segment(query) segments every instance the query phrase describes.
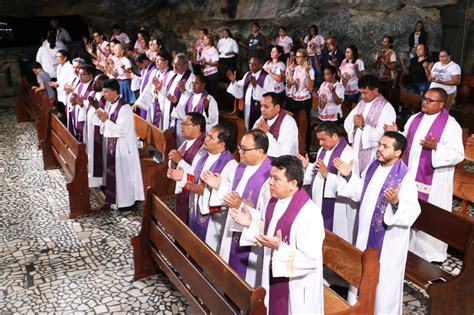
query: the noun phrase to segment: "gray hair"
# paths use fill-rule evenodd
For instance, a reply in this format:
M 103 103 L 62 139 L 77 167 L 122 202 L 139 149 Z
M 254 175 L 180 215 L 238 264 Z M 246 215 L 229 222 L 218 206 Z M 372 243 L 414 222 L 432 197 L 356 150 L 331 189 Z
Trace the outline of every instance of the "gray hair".
M 86 63 L 84 59 L 80 58 L 76 58 L 72 60 L 73 64 L 74 62 L 78 62 L 79 63 L 81 67 L 85 65 Z
M 188 56 L 184 53 L 181 52 L 181 53 L 176 54 L 175 58 L 182 59 L 180 60 L 184 61 L 184 63 L 188 64 L 189 58 L 188 60 Z

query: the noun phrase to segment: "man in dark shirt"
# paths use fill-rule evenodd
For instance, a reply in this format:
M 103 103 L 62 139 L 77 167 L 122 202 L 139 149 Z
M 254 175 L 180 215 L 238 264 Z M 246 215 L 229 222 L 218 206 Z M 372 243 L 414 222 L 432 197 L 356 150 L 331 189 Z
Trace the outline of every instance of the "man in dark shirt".
M 330 36 L 326 38 L 326 48 L 322 51 L 321 67 L 323 71 L 327 66 L 332 65 L 339 69 L 341 63 L 345 56 L 344 52 L 338 49 L 337 45 L 337 41 L 335 37 L 334 36 Z

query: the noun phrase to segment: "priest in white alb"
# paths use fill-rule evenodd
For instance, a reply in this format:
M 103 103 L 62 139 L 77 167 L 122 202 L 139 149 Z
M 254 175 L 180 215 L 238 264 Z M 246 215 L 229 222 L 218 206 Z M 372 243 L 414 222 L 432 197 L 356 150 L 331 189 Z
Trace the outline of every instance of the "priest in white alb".
M 237 81 L 236 72 L 228 71 L 227 76 L 231 82 L 226 91 L 238 99 L 244 98 L 244 109 L 243 107 L 244 115 L 245 125 L 248 130 L 252 128 L 261 114 L 260 107 L 260 102 L 262 98 L 262 95 L 273 90 L 272 78 L 262 68 L 262 62 L 259 57 L 250 57 L 249 66 L 250 71 L 247 72 L 241 80 Z
M 379 282 L 377 286 L 375 306 L 375 314 L 402 314 L 403 306 L 403 289 L 405 268 L 411 227 L 417 218 L 421 211 L 417 196 L 416 184 L 406 165 L 401 159 L 406 147 L 406 138 L 401 134 L 389 130 L 380 139 L 376 154 L 376 158 L 362 173 L 362 178 L 352 171 L 352 163 L 348 164 L 339 159 L 334 160 L 334 164 L 341 176 L 338 189 L 339 195 L 347 197 L 352 199 L 360 204 L 359 208 L 355 246 L 361 250 L 368 248 L 378 248 L 380 265 Z M 356 303 L 357 290 L 351 286 L 348 299 L 351 304 Z
M 222 174 L 225 178 L 231 169 L 235 169 L 237 164 L 228 148 L 232 149 L 233 141 L 230 131 L 221 125 L 216 125 L 210 129 L 206 136 L 203 146 L 205 153 L 201 155 L 196 155 L 189 169 L 185 171 L 181 169 L 174 170 L 170 169 L 168 173 L 176 181 L 176 185 L 181 189 L 189 191 L 189 225 L 193 232 L 209 245 L 212 249 L 218 253 L 221 242 L 222 234 L 226 220 L 227 212 L 222 211 L 225 207 L 225 204 L 210 206 L 211 195 L 218 193 L 213 188 L 205 184 L 201 178 L 202 172 L 210 172 L 213 174 Z
M 268 149 L 268 137 L 260 130 L 256 129 L 248 131 L 243 137 L 239 146 L 240 163 L 229 171 L 225 177 L 211 172 L 204 172 L 201 177 L 203 181 L 218 192 L 210 201 L 211 206 L 224 204 L 230 209 L 241 209 L 245 204 L 256 216 L 260 216 L 260 212 L 267 203 L 270 197 L 268 184 L 268 180 L 271 167 L 271 162 L 266 153 Z M 223 234 L 219 255 L 252 287 L 261 284 L 262 249 L 251 246 L 240 246 L 240 240 L 243 226 L 235 223 L 228 213 Z
M 298 152 L 298 127 L 293 117 L 291 116 L 283 109 L 281 96 L 274 92 L 268 92 L 263 95 L 260 103 L 261 117 L 256 122 L 253 127 L 253 129 L 259 129 L 265 132 L 269 141 L 269 147 L 267 155 L 272 158 L 275 158 L 282 155 L 296 155 Z
M 460 126 L 444 107 L 448 96 L 443 88 L 432 88 L 425 93 L 421 106 L 421 112 L 410 117 L 405 126 L 403 134 L 407 137 L 408 147 L 404 159 L 408 166 L 410 174 L 415 178 L 418 190 L 418 198 L 448 211 L 452 211 L 454 167 L 464 159 L 464 149 L 462 139 L 462 130 Z M 421 231 L 412 230 L 409 250 L 428 261 L 443 262 L 447 257 L 447 244 Z M 386 130 L 398 131 L 397 124 L 385 125 Z
M 240 242 L 241 246 L 263 246 L 264 252 L 262 279 L 262 286 L 266 289 L 265 304 L 269 315 L 298 314 L 323 314 L 324 307 L 323 296 L 323 265 L 322 250 L 325 233 L 321 212 L 302 187 L 304 174 L 301 162 L 294 156 L 286 155 L 273 159 L 269 183 L 271 198 L 259 217 L 255 216 L 245 207 L 240 211 L 232 210 L 231 215 L 235 221 L 245 227 Z
M 393 107 L 384 97 L 380 92 L 380 84 L 376 76 L 370 75 L 364 75 L 359 81 L 358 85 L 360 90 L 361 99 L 357 105 L 350 113 L 344 121 L 344 127 L 347 134 L 348 140 L 358 157 L 358 166 L 360 173 L 375 159 L 378 143 L 384 132 L 384 124 L 390 124 L 396 120 L 396 114 Z
M 340 131 L 339 127 L 334 121 L 323 121 L 318 124 L 315 131 L 320 146 L 315 163 L 309 163 L 309 158 L 298 154 L 298 158 L 302 161 L 303 166 L 305 170 L 304 185 L 310 185 L 310 190 L 312 199 L 322 212 L 325 228 L 333 232 L 350 243 L 353 241 L 354 224 L 357 211 L 358 204 L 347 198 L 343 197 L 337 195 L 338 179 L 338 172 L 334 165 L 334 159 L 339 158 L 349 164 L 352 160 L 356 166 L 357 157 L 353 150 L 343 137 L 339 135 Z
M 107 102 L 105 110 L 97 109 L 96 114 L 101 121 L 100 128 L 106 142 L 106 180 L 105 182 L 106 190 L 105 194 L 107 203 L 114 204 L 119 208 L 129 208 L 134 206 L 135 202 L 144 200 L 144 192 L 142 176 L 138 150 L 136 142 L 136 137 L 133 116 L 133 112 L 131 108 L 120 95 L 120 87 L 119 82 L 115 79 L 108 79 L 103 84 L 103 95 Z

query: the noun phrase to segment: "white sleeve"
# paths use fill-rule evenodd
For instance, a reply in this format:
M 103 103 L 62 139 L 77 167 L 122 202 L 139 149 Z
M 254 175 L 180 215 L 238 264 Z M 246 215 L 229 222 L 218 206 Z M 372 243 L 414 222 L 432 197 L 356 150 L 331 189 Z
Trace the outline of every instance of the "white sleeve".
M 432 151 L 432 164 L 433 168 L 439 168 L 443 167 L 454 166 L 464 160 L 464 147 L 462 139 L 462 130 L 458 123 L 450 116 L 448 121 L 443 132 L 447 134 L 442 136 L 442 141 L 437 144 L 437 149 Z
M 109 119 L 105 121 L 104 126 L 104 131 L 103 136 L 109 138 L 120 138 L 125 137 L 127 133 L 130 129 L 133 122 L 133 111 L 129 105 L 123 105 L 120 110 L 117 119 L 115 123 Z
M 227 89 L 227 92 L 232 95 L 236 98 L 239 99 L 243 98 L 244 94 L 243 87 L 244 83 L 244 79 L 241 80 L 233 82 L 230 83 Z
M 211 96 L 210 98 L 208 110 L 208 115 L 206 118 L 206 125 L 209 126 L 215 126 L 217 123 L 218 125 L 219 117 L 219 112 L 218 105 L 214 97 Z
M 359 106 L 358 104 L 354 109 L 351 110 L 351 111 L 344 121 L 344 128 L 347 134 L 348 138 L 348 142 L 352 144 L 354 139 L 354 122 L 353 124 L 354 115 L 357 114 L 357 110 Z
M 173 118 L 181 120 L 183 120 L 185 115 L 186 115 L 186 105 L 189 98 L 193 96 L 192 94 L 190 95 L 186 95 L 182 94 L 176 106 L 175 110 L 172 111 L 170 116 Z
M 313 202 L 309 201 L 300 211 L 300 213 L 295 220 L 293 224 L 298 226 L 290 229 L 292 233 L 296 233 L 295 244 L 290 244 L 282 242 L 278 250 L 273 251 L 272 260 L 272 272 L 274 277 L 286 277 L 290 278 L 303 276 L 314 271 L 322 266 L 322 249 L 325 232 L 322 220 L 321 211 Z
M 395 111 L 393 107 L 389 102 L 384 107 L 381 113 L 376 128 L 372 127 L 366 124 L 362 132 L 362 143 L 363 149 L 373 148 L 378 146 L 378 143 L 384 133 L 384 129 L 383 128 L 385 124 L 390 125 L 396 122 L 396 115 Z
M 285 117 L 281 125 L 279 136 L 277 141 L 274 137 L 270 132 L 266 133 L 269 141 L 268 155 L 273 157 L 277 157 L 283 155 L 296 155 L 297 151 L 298 137 L 298 129 L 294 120 L 295 119 Z M 295 150 L 295 144 L 296 146 L 296 153 Z

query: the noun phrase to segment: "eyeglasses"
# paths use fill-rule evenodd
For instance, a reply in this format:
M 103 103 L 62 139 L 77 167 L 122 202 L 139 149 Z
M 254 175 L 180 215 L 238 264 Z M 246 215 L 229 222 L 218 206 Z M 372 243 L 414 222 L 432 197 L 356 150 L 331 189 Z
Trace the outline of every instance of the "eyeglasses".
M 182 125 L 188 126 L 192 125 L 196 125 L 194 123 L 190 122 L 182 122 Z
M 241 152 L 245 153 L 249 151 L 256 150 L 260 149 L 260 147 L 248 148 L 243 148 L 242 146 L 238 145 L 237 144 L 238 151 Z
M 426 103 L 430 104 L 434 102 L 445 102 L 441 100 L 436 100 L 424 97 L 422 97 L 422 102 L 426 102 Z

